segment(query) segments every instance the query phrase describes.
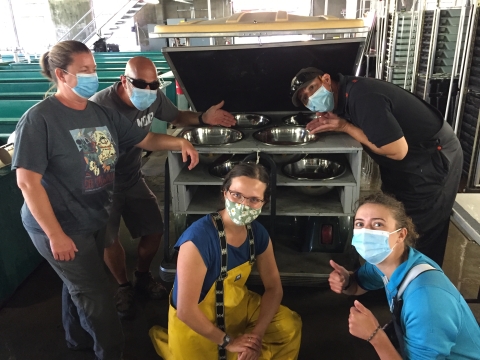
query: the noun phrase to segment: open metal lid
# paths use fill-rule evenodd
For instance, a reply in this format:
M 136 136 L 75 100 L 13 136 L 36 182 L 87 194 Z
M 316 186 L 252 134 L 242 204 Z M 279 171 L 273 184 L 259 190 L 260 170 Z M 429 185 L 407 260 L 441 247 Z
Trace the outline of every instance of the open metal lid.
M 190 104 L 195 111 L 205 111 L 211 106 L 225 100 L 224 109 L 230 112 L 294 112 L 303 111 L 307 109 L 295 107 L 292 103 L 290 93 L 290 85 L 293 78 L 300 69 L 312 66 L 331 74 L 355 75 L 361 59 L 365 38 L 348 38 L 344 39 L 286 43 L 244 45 L 232 45 L 201 47 L 169 47 L 163 49 L 164 55 Z
M 364 32 L 368 29 L 365 25 L 363 19 L 349 19 L 339 18 L 332 16 L 301 16 L 288 13 L 284 11 L 276 12 L 244 12 L 232 14 L 231 16 L 212 20 L 200 19 L 196 19 L 173 25 L 159 25 L 155 26 L 154 32 L 149 34 L 149 38 L 182 37 L 202 37 L 247 36 L 260 36 L 306 34 L 339 34 Z

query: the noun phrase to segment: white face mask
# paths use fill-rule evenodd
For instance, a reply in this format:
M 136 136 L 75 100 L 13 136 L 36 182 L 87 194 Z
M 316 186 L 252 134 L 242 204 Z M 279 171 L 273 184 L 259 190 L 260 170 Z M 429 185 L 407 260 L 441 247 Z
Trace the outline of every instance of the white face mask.
M 390 255 L 397 244 L 395 244 L 393 248 L 390 248 L 389 243 L 389 235 L 397 232 L 401 230 L 400 228 L 392 232 L 362 228 L 363 229 L 354 229 L 354 234 L 352 240 L 352 244 L 356 249 L 360 256 L 370 263 L 376 265 L 382 262 Z

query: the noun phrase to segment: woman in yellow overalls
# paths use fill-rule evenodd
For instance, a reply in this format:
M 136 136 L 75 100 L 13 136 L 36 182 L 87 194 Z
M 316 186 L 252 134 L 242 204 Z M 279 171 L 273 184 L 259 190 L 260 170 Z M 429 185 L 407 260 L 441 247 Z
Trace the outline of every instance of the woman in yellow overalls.
M 175 246 L 179 251 L 176 277 L 170 300 L 168 331 L 156 325 L 149 332 L 158 354 L 166 360 L 194 360 L 207 359 L 246 360 L 269 359 L 288 360 L 297 359 L 301 340 L 301 319 L 296 313 L 280 305 L 283 292 L 271 242 L 265 228 L 255 220 L 269 197 L 269 176 L 261 165 L 241 162 L 228 173 L 222 186 L 222 191 L 225 201 L 225 209 L 206 216 L 193 223 L 182 235 Z M 255 260 L 265 289 L 263 297 L 248 290 L 245 284 Z

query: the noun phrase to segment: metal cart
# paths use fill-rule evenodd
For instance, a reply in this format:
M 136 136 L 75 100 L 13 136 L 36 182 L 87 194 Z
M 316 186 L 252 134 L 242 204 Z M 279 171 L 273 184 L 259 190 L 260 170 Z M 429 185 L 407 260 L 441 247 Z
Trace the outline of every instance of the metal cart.
M 283 283 L 287 285 L 319 285 L 325 283 L 330 272 L 328 260 L 332 259 L 351 267 L 358 257 L 349 244 L 354 206 L 359 197 L 362 148 L 359 143 L 347 135 L 339 133 L 320 134 L 318 141 L 302 145 L 270 145 L 257 140 L 253 136 L 256 130 L 241 129 L 244 135 L 242 140 L 227 145 L 196 147 L 200 154 L 241 154 L 255 158 L 260 153 L 261 161 L 269 162 L 273 171 L 274 198 L 260 218 L 270 230 L 276 258 Z M 299 69 L 309 66 L 316 66 L 331 74 L 353 74 L 363 53 L 364 38 L 347 39 L 258 45 L 172 48 L 164 49 L 165 56 L 193 109 L 197 111 L 205 111 L 213 104 L 225 100 L 224 109 L 234 113 L 252 113 L 261 114 L 273 120 L 268 126 L 282 126 L 284 117 L 298 113 L 300 109 L 294 107 L 288 93 L 291 79 Z M 187 169 L 178 152 L 169 152 L 166 172 L 170 189 L 166 189 L 166 205 L 171 194 L 172 214 L 191 217 L 207 214 L 222 207 L 220 196 L 221 179 L 210 174 L 207 165 L 200 164 L 192 170 Z M 334 180 L 314 181 L 301 181 L 288 178 L 282 171 L 281 166 L 275 167 L 269 157 L 283 154 L 328 154 L 342 159 L 348 165 L 345 173 Z M 171 247 L 175 241 L 169 241 L 167 228 L 165 234 L 165 258 L 161 267 L 161 278 L 172 282 L 175 272 L 175 261 Z M 333 190 L 325 195 L 315 197 L 298 193 L 294 187 L 333 186 Z M 302 252 L 304 242 L 310 242 L 315 252 Z M 322 241 L 322 234 L 331 231 L 329 241 Z M 171 209 L 165 209 L 165 223 L 169 222 L 167 215 Z M 179 136 L 184 129 L 179 129 L 172 135 Z M 257 273 L 253 272 L 250 279 L 255 282 Z M 296 229 L 298 233 L 288 233 Z M 187 226 L 187 221 L 180 228 Z

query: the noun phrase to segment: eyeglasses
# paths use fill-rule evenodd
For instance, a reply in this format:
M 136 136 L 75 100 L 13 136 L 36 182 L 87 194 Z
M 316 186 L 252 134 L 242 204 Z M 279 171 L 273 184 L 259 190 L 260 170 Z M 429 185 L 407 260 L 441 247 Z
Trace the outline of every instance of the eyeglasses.
M 127 76 L 125 76 L 128 81 L 135 87 L 141 89 L 146 89 L 147 86 L 149 86 L 150 90 L 157 90 L 160 86 L 160 82 L 157 80 L 149 83 L 141 79 L 134 79 Z
M 266 201 L 255 197 L 246 197 L 240 193 L 235 191 L 227 190 L 230 195 L 235 202 L 243 203 L 244 201 L 248 201 L 250 205 L 254 206 L 252 207 L 257 207 L 264 203 Z
M 300 87 L 307 82 L 308 82 L 314 79 L 321 74 L 317 73 L 319 72 L 304 72 L 295 77 L 292 81 L 291 86 L 290 95 L 293 96 L 293 95 L 297 90 Z

